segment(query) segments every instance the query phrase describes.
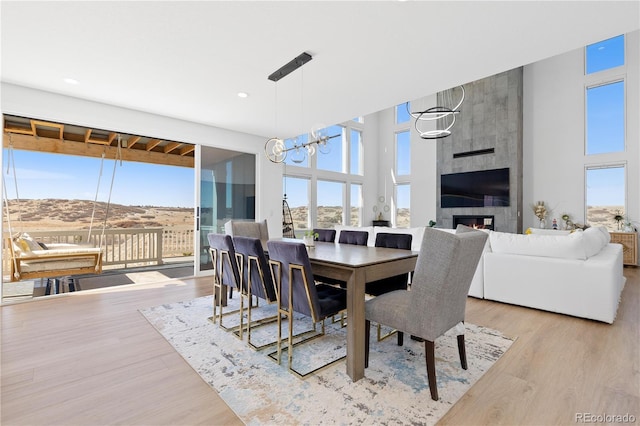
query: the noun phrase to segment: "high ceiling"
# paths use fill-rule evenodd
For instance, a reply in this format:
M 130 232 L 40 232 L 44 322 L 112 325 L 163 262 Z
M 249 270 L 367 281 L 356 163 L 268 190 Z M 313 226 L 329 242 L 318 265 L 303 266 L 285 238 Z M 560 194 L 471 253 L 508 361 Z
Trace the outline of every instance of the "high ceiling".
M 107 1 L 103 2 L 49 1 L 1 1 L 1 80 L 6 82 L 262 136 L 290 137 L 307 131 L 316 124 L 334 124 L 584 46 L 603 39 L 640 29 L 639 1 L 623 1 L 331 1 L 296 2 L 248 1 Z M 276 84 L 266 77 L 304 51 L 314 59 Z M 244 100 L 236 95 L 240 91 L 250 94 Z M 64 82 L 66 78 L 76 79 L 77 85 Z

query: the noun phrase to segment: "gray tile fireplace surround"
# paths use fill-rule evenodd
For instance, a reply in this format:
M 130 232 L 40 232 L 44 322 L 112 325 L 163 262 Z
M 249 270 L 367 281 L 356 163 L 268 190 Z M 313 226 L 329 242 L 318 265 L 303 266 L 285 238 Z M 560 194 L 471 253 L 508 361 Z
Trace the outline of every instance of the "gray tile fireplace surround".
M 438 140 L 437 153 L 437 188 L 438 205 L 436 225 L 443 228 L 454 228 L 453 216 L 493 216 L 493 225 L 495 231 L 518 233 L 522 233 L 522 101 L 523 71 L 521 67 L 464 85 L 466 96 L 456 120 L 451 136 Z M 509 167 L 509 207 L 480 207 L 440 208 L 440 176 L 444 174 L 496 169 Z M 439 92 L 438 101 L 443 96 Z

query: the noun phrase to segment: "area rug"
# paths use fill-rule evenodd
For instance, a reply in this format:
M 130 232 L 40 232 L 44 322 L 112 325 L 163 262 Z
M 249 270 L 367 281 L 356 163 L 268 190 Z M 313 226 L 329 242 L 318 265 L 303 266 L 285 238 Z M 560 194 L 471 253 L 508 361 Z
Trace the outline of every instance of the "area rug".
M 403 348 L 396 345 L 396 336 L 376 342 L 376 327 L 372 325 L 369 367 L 365 371 L 365 378 L 354 383 L 347 375 L 344 359 L 303 379 L 297 377 L 287 369 L 287 352 L 283 352 L 280 365 L 267 355 L 274 353 L 274 344 L 258 351 L 248 347 L 245 334 L 243 342 L 232 332 L 224 330 L 209 320 L 212 314 L 212 296 L 184 302 L 163 305 L 141 310 L 145 317 L 192 367 L 223 399 L 246 425 L 277 424 L 435 424 L 507 350 L 514 341 L 497 331 L 467 323 L 465 329 L 468 370 L 460 368 L 455 332 L 448 333 L 437 340 L 435 350 L 439 400 L 432 401 L 427 381 L 423 344 L 406 338 Z M 312 371 L 324 362 L 342 358 L 346 353 L 346 328 L 326 320 L 326 335 L 294 348 L 294 365 L 297 369 Z M 275 341 L 278 323 L 270 323 L 252 330 L 252 343 L 257 346 Z M 252 310 L 252 321 L 275 313 L 275 305 L 265 305 Z M 294 320 L 294 335 L 311 329 L 312 324 L 300 316 Z M 223 324 L 231 328 L 239 322 L 239 313 L 224 316 Z M 234 297 L 224 311 L 229 313 L 238 307 L 238 298 Z M 287 323 L 283 321 L 283 336 L 287 336 Z

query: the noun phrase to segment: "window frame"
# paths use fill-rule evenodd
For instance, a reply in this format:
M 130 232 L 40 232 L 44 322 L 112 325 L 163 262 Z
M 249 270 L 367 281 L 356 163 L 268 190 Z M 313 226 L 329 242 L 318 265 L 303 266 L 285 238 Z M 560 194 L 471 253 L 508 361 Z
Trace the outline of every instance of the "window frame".
M 623 168 L 623 182 L 624 186 L 623 207 L 622 217 L 626 215 L 628 210 L 628 166 L 627 161 L 617 161 L 615 162 L 591 164 L 585 164 L 584 169 L 584 213 L 585 223 L 589 225 L 588 204 L 588 172 L 592 170 L 599 170 L 619 168 Z M 608 228 L 609 231 L 615 231 L 617 230 Z
M 309 203 L 309 230 L 317 226 L 317 211 L 318 207 L 317 196 L 317 181 L 323 181 L 337 182 L 344 184 L 343 195 L 343 203 L 342 226 L 350 222 L 350 216 L 346 213 L 350 212 L 351 202 L 351 184 L 357 184 L 361 186 L 361 198 L 365 190 L 364 166 L 365 148 L 364 141 L 366 137 L 364 126 L 364 120 L 360 122 L 351 120 L 337 125 L 343 127 L 343 164 L 341 172 L 322 169 L 317 169 L 317 156 L 324 155 L 316 149 L 316 153 L 309 158 L 308 165 L 299 165 L 287 163 L 283 178 L 289 177 L 309 179 L 310 184 Z M 360 134 L 359 149 L 359 167 L 362 173 L 356 174 L 350 172 L 351 158 L 351 130 L 357 130 Z M 362 224 L 364 210 L 361 204 L 360 209 L 360 221 Z M 298 230 L 294 227 L 294 231 L 298 234 Z

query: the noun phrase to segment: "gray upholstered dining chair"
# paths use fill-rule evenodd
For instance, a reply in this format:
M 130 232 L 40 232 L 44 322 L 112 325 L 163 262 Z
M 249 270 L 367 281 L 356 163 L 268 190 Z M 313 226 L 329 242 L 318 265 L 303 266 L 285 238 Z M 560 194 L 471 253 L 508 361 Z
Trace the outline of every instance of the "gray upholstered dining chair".
M 370 321 L 390 326 L 398 330 L 398 346 L 403 344 L 403 331 L 424 339 L 428 381 L 432 399 L 438 400 L 435 364 L 434 341 L 458 324 L 464 322 L 467 294 L 488 235 L 487 233 L 459 225 L 454 234 L 426 227 L 410 290 L 398 290 L 375 297 L 365 303 L 366 330 L 370 330 Z M 466 352 L 463 332 L 457 336 L 459 354 L 463 370 L 467 369 Z M 370 338 L 368 331 L 365 335 L 365 367 L 368 367 Z
M 209 243 L 209 250 L 212 261 L 214 277 L 213 292 L 213 314 L 212 321 L 216 323 L 216 306 L 219 306 L 218 325 L 226 330 L 230 329 L 222 325 L 223 313 L 223 308 L 226 304 L 226 299 L 225 288 L 229 286 L 229 296 L 231 296 L 233 287 L 238 289 L 240 294 L 240 307 L 239 311 L 228 312 L 228 314 L 239 312 L 240 317 L 239 336 L 242 340 L 244 301 L 247 292 L 243 290 L 239 272 L 238 261 L 232 239 L 230 235 L 210 233 L 207 236 Z
M 313 323 L 313 329 L 309 332 L 316 332 L 316 323 L 321 322 L 321 332 L 312 338 L 324 335 L 325 329 L 324 319 L 346 310 L 346 290 L 325 284 L 318 284 L 314 282 L 307 250 L 304 244 L 300 242 L 268 240 L 269 262 L 278 296 L 278 327 L 277 360 L 279 365 L 281 360 L 282 343 L 281 326 L 282 317 L 288 317 L 288 369 L 300 377 L 304 377 L 308 374 L 302 374 L 292 367 L 293 353 L 293 342 L 294 312 L 310 317 Z M 341 359 L 340 358 L 314 370 L 314 372 Z M 310 340 L 306 338 L 303 342 Z
M 267 221 L 265 220 L 259 222 L 255 221 L 235 220 L 230 220 L 224 224 L 225 233 L 233 237 L 240 236 L 255 238 L 257 238 L 264 242 L 265 242 L 269 239 L 268 226 Z
M 371 282 L 367 282 L 365 288 L 365 293 L 369 295 L 376 296 L 396 290 L 404 290 L 408 289 L 409 273 L 394 276 Z M 398 249 L 410 250 L 412 243 L 412 235 L 401 233 L 376 233 L 375 246 Z M 377 324 L 377 340 L 380 341 L 394 334 L 397 330 L 393 330 L 383 335 L 381 332 L 381 325 Z
M 242 288 L 246 290 L 249 302 L 247 312 L 247 343 L 253 348 L 257 350 L 261 349 L 273 343 L 269 343 L 259 346 L 254 345 L 251 340 L 251 329 L 256 326 L 263 325 L 276 320 L 278 315 L 274 315 L 252 322 L 253 298 L 256 297 L 256 307 L 259 306 L 258 299 L 263 299 L 269 304 L 277 302 L 276 290 L 269 270 L 268 261 L 264 251 L 262 243 L 259 238 L 254 238 L 237 236 L 233 238 L 234 247 L 239 260 L 238 264 L 240 268 L 239 274 L 242 281 Z

